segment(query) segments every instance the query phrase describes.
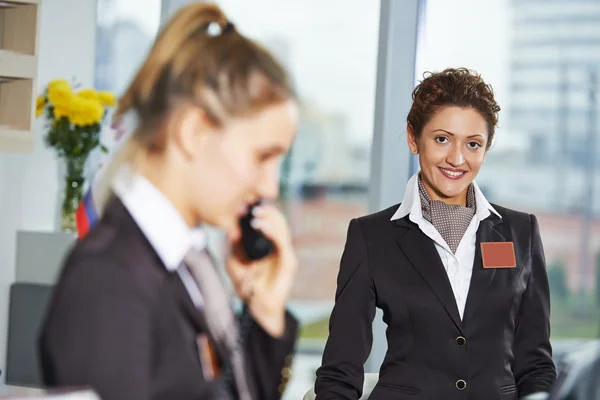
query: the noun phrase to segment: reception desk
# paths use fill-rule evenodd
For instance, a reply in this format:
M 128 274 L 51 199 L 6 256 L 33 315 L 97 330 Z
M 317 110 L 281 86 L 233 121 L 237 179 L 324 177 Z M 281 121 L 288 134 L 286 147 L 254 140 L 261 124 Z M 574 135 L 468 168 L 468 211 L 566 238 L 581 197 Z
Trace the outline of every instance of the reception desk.
M 101 400 L 94 391 L 85 389 L 79 390 L 56 390 L 46 391 L 39 389 L 7 385 L 0 385 L 0 400 L 30 400 L 37 399 L 60 400 Z

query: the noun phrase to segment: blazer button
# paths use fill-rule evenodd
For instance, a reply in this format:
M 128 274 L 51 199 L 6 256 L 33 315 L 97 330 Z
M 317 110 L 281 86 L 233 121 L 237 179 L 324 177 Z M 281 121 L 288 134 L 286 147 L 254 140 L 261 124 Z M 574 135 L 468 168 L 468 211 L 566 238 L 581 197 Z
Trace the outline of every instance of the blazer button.
M 455 385 L 458 390 L 462 390 L 466 389 L 467 385 L 466 381 L 465 381 L 461 379 L 456 381 Z
M 460 347 L 462 347 L 466 345 L 466 338 L 462 336 L 458 336 L 455 340 L 457 345 Z

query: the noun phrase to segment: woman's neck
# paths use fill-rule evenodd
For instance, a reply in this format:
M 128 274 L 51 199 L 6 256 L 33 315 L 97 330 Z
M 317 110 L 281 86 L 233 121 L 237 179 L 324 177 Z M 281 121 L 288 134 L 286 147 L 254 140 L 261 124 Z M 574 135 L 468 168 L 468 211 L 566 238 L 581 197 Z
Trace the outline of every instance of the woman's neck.
M 139 174 L 143 176 L 172 203 L 189 227 L 194 227 L 198 225 L 193 208 L 189 206 L 189 203 L 185 196 L 189 191 L 186 190 L 182 177 L 181 169 L 174 166 L 172 162 L 167 162 L 166 157 L 160 154 L 147 153 L 137 159 L 135 165 L 135 171 Z

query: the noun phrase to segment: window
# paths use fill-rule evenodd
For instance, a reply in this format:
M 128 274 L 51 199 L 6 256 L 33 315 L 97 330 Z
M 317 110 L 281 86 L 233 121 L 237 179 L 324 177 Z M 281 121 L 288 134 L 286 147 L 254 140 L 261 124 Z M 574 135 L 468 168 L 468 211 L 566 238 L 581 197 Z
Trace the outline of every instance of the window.
M 600 18 L 600 2 L 578 1 L 556 2 L 488 0 L 483 8 L 479 0 L 427 0 L 424 24 L 424 38 L 419 45 L 420 62 L 417 68 L 418 78 L 426 70 L 439 70 L 451 66 L 463 66 L 477 70 L 493 86 L 502 109 L 497 139 L 478 178 L 479 184 L 488 189 L 489 201 L 534 214 L 538 217 L 545 250 L 552 297 L 552 338 L 556 357 L 560 358 L 570 346 L 598 336 L 600 311 L 600 210 L 600 163 L 593 161 L 599 159 L 600 135 L 598 112 L 600 60 L 587 56 L 600 53 L 600 25 L 586 22 Z
M 119 94 L 124 91 L 146 55 L 153 42 L 159 27 L 161 12 L 161 0 L 98 0 L 96 48 L 96 70 L 95 87 L 100 90 L 111 90 Z
M 287 160 L 283 163 L 282 180 L 282 206 L 290 222 L 301 267 L 290 306 L 302 324 L 301 337 L 294 365 L 294 377 L 287 389 L 286 398 L 294 399 L 301 398 L 314 381 L 314 370 L 321 364 L 321 352 L 328 333 L 328 319 L 333 303 L 340 258 L 349 221 L 367 212 L 367 199 L 376 81 L 379 16 L 379 1 L 368 2 L 343 0 L 288 2 L 273 0 L 218 0 L 219 4 L 239 30 L 269 48 L 286 66 L 294 79 L 301 102 L 301 122 L 295 143 Z
M 107 90 L 115 92 L 119 97 L 127 87 L 150 48 L 158 31 L 161 19 L 161 0 L 97 0 L 96 54 L 95 65 L 95 88 L 99 90 Z M 112 132 L 107 132 L 103 137 L 103 143 L 111 147 L 115 141 Z

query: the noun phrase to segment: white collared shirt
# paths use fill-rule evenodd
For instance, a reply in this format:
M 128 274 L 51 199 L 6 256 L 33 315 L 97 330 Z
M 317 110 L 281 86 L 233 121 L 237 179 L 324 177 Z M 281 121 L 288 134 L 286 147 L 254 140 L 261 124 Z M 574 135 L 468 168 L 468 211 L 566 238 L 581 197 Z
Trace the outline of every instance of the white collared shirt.
M 500 214 L 489 203 L 475 182 L 473 183 L 476 205 L 476 212 L 459 244 L 456 253 L 452 253 L 448 245 L 433 225 L 423 217 L 418 185 L 418 179 L 419 171 L 409 179 L 407 184 L 404 198 L 400 206 L 391 219 L 392 221 L 403 218 L 408 214 L 410 220 L 419 226 L 422 232 L 433 241 L 447 273 L 455 298 L 461 321 L 463 317 L 472 274 L 476 245 L 476 235 L 480 222 L 490 216 L 492 212 L 501 218 Z
M 112 188 L 115 194 L 121 201 L 162 261 L 168 271 L 178 273 L 196 307 L 200 309 L 203 305 L 202 295 L 190 273 L 182 264 L 184 257 L 189 250 L 193 248 L 201 250 L 207 246 L 207 236 L 201 228 L 190 228 L 174 206 L 153 184 L 144 177 L 134 173 L 127 167 L 123 167 L 114 178 Z

